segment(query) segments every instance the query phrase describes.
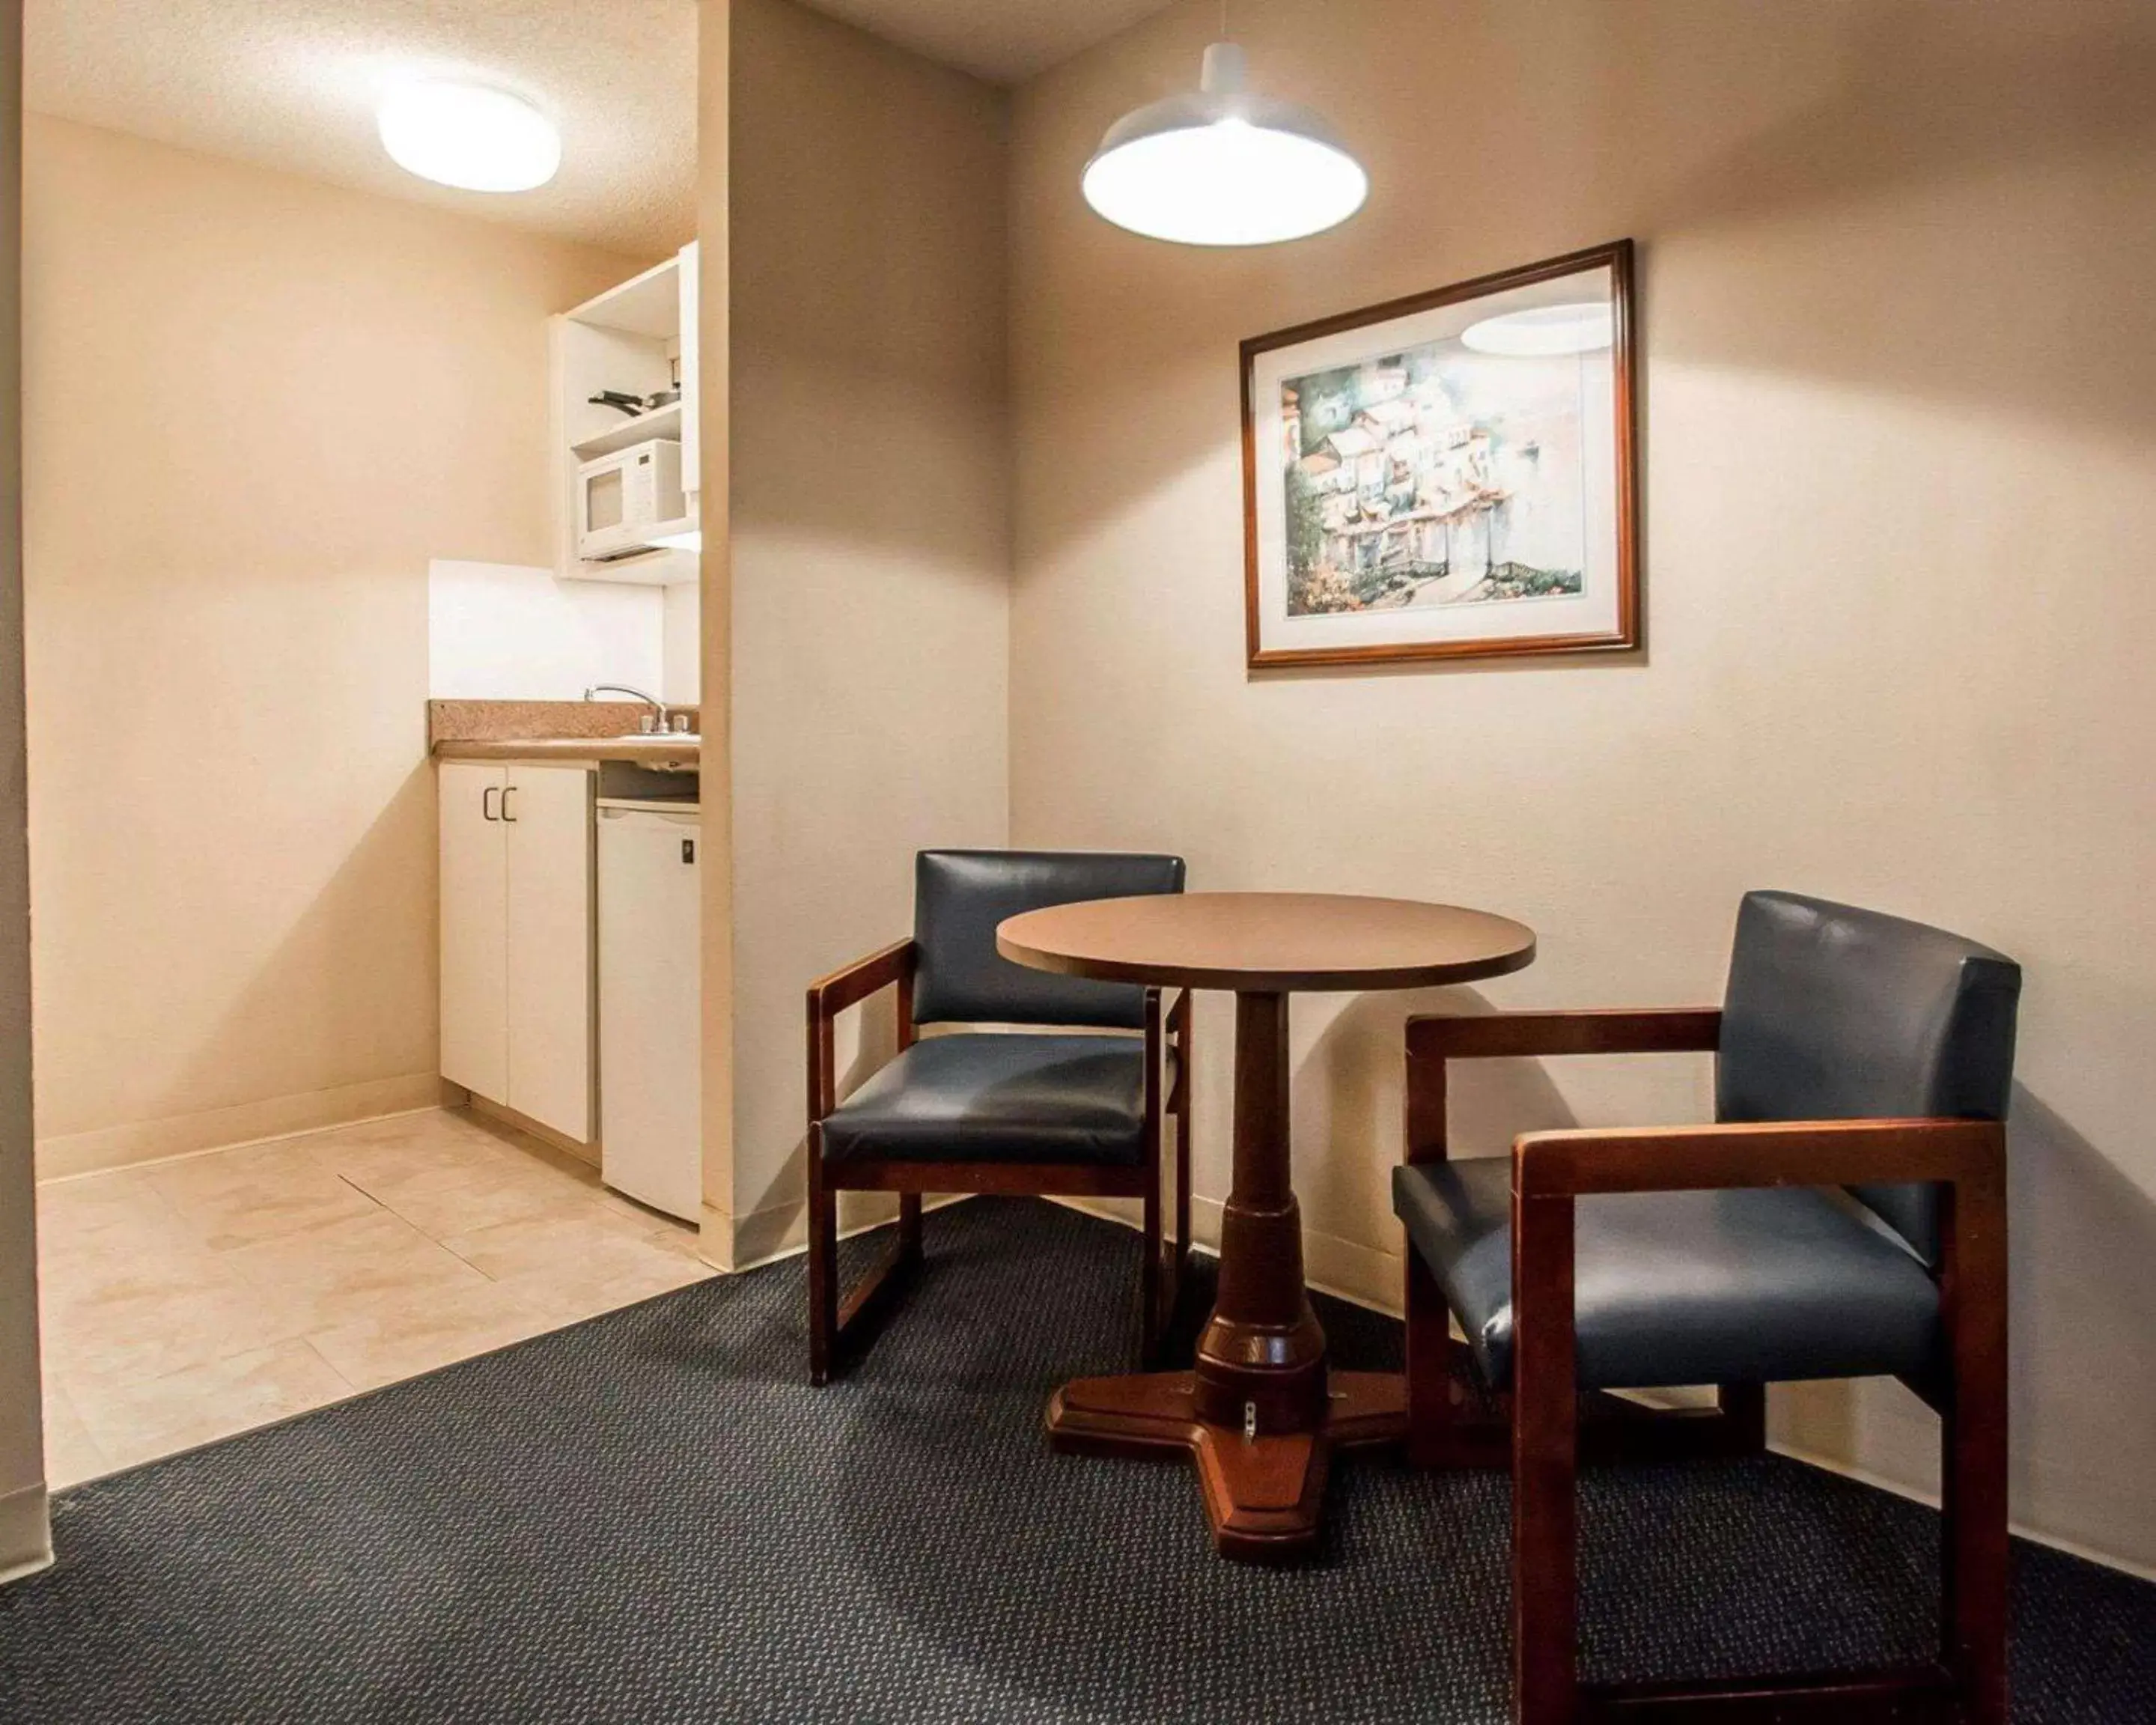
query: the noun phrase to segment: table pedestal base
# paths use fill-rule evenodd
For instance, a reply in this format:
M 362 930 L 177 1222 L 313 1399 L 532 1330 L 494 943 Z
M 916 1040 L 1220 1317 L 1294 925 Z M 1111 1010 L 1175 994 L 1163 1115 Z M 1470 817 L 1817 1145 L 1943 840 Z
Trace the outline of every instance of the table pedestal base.
M 1223 1556 L 1244 1561 L 1282 1563 L 1306 1556 L 1317 1541 L 1322 1496 L 1332 1450 L 1394 1443 L 1406 1435 L 1405 1378 L 1396 1373 L 1334 1372 L 1330 1374 L 1327 1414 L 1316 1431 L 1245 1436 L 1242 1430 L 1206 1423 L 1196 1414 L 1194 1373 L 1188 1371 L 1076 1379 L 1058 1390 L 1050 1405 L 1046 1427 L 1052 1446 L 1060 1451 L 1141 1457 L 1187 1452 L 1197 1465 L 1204 1507 L 1216 1548 Z

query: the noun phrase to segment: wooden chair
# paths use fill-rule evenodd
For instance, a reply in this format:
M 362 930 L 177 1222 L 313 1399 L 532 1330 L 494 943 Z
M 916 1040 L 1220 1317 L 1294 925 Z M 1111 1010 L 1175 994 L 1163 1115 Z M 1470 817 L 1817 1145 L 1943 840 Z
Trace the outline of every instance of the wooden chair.
M 1153 1362 L 1182 1285 L 1189 1244 L 1190 994 L 1182 991 L 1163 1018 L 1160 990 L 1050 974 L 1009 963 L 995 949 L 995 927 L 1013 915 L 1055 904 L 1183 891 L 1184 863 L 1175 856 L 1112 853 L 926 850 L 916 858 L 915 934 L 819 981 L 808 990 L 810 1371 L 813 1383 L 826 1383 L 844 1337 L 921 1261 L 921 1196 L 925 1192 L 1134 1197 L 1142 1200 L 1144 1246 L 1140 1291 L 1141 1353 Z M 900 1194 L 900 1222 L 891 1251 L 860 1285 L 842 1296 L 837 1285 L 837 1193 L 874 1190 Z M 841 1102 L 837 1099 L 834 1026 L 839 1014 L 886 987 L 896 989 L 897 1055 Z M 1164 1115 L 1175 1118 L 1175 1246 L 1163 1250 L 1160 1154 Z M 916 1040 L 921 1024 L 1140 1030 L 1142 1036 L 972 1030 Z
M 1510 1461 L 1513 1481 L 1514 1720 L 1523 1725 L 1609 1720 L 1944 1719 L 2004 1725 L 2008 1599 L 2006 1230 L 2004 1148 L 2020 972 L 2002 955 L 1939 930 L 1851 907 L 1772 891 L 1744 899 L 1722 1009 L 1517 1013 L 1409 1021 L 1408 1163 L 1394 1173 L 1394 1207 L 1407 1228 L 1410 1458 L 1432 1466 Z M 1766 1382 L 1874 1375 L 1897 1376 L 1943 1416 L 1944 1474 L 1942 1648 L 1937 1662 L 1907 1670 L 1589 1689 L 1577 1681 L 1575 1470 L 1588 1457 L 1741 1452 L 1760 1443 Z M 1446 1159 L 1446 1062 L 1460 1058 L 1713 1050 L 1717 1055 L 1717 1124 L 1666 1128 L 1537 1132 L 1519 1137 L 1509 1158 Z M 1719 1384 L 1721 1410 L 1580 1420 L 1579 1391 Z M 1474 1417 L 1473 1398 L 1455 1392 L 1447 1314 L 1457 1317 L 1496 1417 Z

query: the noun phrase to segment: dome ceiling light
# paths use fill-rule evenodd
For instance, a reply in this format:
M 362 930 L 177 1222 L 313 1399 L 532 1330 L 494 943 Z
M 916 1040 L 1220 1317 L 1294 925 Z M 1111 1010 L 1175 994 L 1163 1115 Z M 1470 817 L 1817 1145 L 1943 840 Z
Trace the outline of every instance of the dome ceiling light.
M 531 190 L 553 179 L 562 156 L 560 136 L 553 123 L 524 100 L 483 85 L 448 80 L 423 80 L 400 84 L 388 92 L 377 112 L 381 140 L 390 157 L 409 172 L 438 183 L 470 191 L 504 193 Z
M 1258 95 L 1246 88 L 1244 52 L 1236 44 L 1222 39 L 1204 50 L 1200 90 L 1140 107 L 1111 126 L 1083 174 L 1082 192 L 1091 208 L 1112 223 L 1147 237 L 1193 245 L 1226 247 L 1274 244 L 1312 235 L 1344 222 L 1361 208 L 1368 193 L 1368 175 L 1322 116 L 1296 105 Z

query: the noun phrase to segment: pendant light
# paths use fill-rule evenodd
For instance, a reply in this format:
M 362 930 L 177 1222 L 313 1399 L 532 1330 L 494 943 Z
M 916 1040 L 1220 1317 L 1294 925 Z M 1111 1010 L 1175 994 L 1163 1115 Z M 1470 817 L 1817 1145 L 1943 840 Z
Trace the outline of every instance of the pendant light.
M 1199 90 L 1137 108 L 1111 126 L 1083 173 L 1082 192 L 1091 208 L 1111 223 L 1147 237 L 1197 246 L 1264 245 L 1301 238 L 1337 226 L 1359 210 L 1369 189 L 1366 172 L 1321 116 L 1295 105 L 1256 94 L 1246 88 L 1244 51 L 1232 41 L 1219 40 L 1205 49 Z

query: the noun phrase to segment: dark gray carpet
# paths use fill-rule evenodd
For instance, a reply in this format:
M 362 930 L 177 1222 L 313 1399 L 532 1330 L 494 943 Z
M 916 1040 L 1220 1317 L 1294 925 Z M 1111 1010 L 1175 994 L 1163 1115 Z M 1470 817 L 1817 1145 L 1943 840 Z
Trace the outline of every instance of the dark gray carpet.
M 863 1364 L 824 1392 L 806 1386 L 798 1261 L 690 1289 L 280 1426 L 65 1493 L 56 1503 L 59 1566 L 0 1593 L 0 1720 L 18 1722 L 889 1721 L 1500 1721 L 1505 1717 L 1507 1486 L 1502 1476 L 1417 1475 L 1383 1459 L 1350 1461 L 1336 1471 L 1324 1560 L 1286 1574 L 1227 1566 L 1210 1556 L 1188 1468 L 1051 1456 L 1039 1435 L 1045 1394 L 1060 1377 L 1122 1365 L 1137 1236 L 1044 1204 L 982 1199 L 928 1218 L 929 1273 Z M 1931 1630 L 1935 1523 L 1924 1509 L 1790 1462 L 1767 1461 L 1591 1475 L 1583 1494 L 1589 1669 L 1603 1678 L 1840 1665 L 1922 1655 Z M 2156 1589 L 2052 1552 L 2018 1548 L 2015 1719 L 2060 1725 L 2156 1721 Z M 1329 1301 L 1322 1312 L 1344 1365 L 1396 1364 L 1397 1326 Z

